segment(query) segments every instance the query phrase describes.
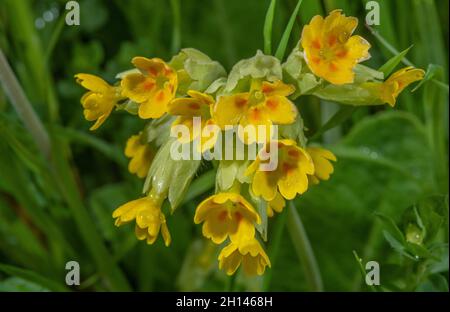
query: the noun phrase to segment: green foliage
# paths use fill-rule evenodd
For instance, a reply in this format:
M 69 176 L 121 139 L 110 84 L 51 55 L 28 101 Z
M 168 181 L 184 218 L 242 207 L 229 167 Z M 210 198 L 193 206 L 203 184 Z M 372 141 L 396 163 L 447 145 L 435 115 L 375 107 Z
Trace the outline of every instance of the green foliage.
M 142 182 L 127 172 L 127 161 L 123 151 L 127 137 L 143 128 L 144 122 L 118 110 L 95 134 L 89 133 L 89 123 L 83 120 L 79 99 L 84 91 L 74 83 L 73 76 L 79 72 L 96 72 L 112 83 L 116 73 L 132 68 L 130 61 L 133 56 L 159 57 L 176 64 L 190 76 L 185 85 L 202 90 L 215 81 L 209 88 L 221 92 L 245 85 L 248 77 L 284 77 L 298 88 L 293 97 L 305 124 L 309 140 L 326 144 L 338 157 L 331 179 L 311 188 L 294 202 L 311 241 L 327 291 L 448 291 L 448 42 L 448 1 L 408 0 L 380 1 L 382 23 L 370 32 L 363 28 L 365 1 L 216 0 L 212 1 L 81 0 L 81 26 L 72 28 L 64 24 L 64 2 L 20 0 L 0 0 L 0 45 L 34 108 L 43 122 L 52 140 L 53 152 L 50 161 L 41 156 L 37 144 L 18 119 L 5 95 L 0 91 L 0 291 L 132 290 L 196 290 L 209 291 L 230 289 L 228 278 L 209 263 L 217 258 L 217 251 L 194 239 L 200 235 L 201 227 L 192 224 L 195 206 L 213 191 L 215 178 L 211 168 L 198 161 L 160 173 L 165 186 L 169 183 L 170 204 L 177 209 L 168 221 L 174 242 L 168 249 L 159 241 L 152 247 L 136 240 L 131 227 L 117 229 L 113 224 L 111 212 L 125 202 L 138 197 L 142 189 Z M 308 96 L 323 82 L 310 73 L 298 48 L 301 27 L 317 14 L 324 14 L 337 8 L 360 19 L 358 32 L 372 43 L 370 66 L 381 71 L 370 70 L 365 66 L 356 67 L 358 82 L 381 80 L 401 63 L 427 69 L 425 79 L 416 86 L 413 93 L 406 91 L 399 97 L 395 111 L 388 107 L 346 107 L 333 111 L 329 102 Z M 235 288 L 244 290 L 309 291 L 308 279 L 294 254 L 299 242 L 292 242 L 285 225 L 287 216 L 286 211 L 267 222 L 260 231 L 269 232 L 267 245 L 272 264 L 264 279 L 247 280 L 241 275 L 235 279 Z M 371 260 L 380 262 L 382 285 L 369 290 L 364 283 L 364 263 Z M 77 260 L 81 267 L 81 287 L 68 289 L 64 282 L 66 261 Z M 144 131 L 150 143 L 160 146 L 167 142 L 165 123 L 148 126 Z M 35 28 L 35 21 L 54 6 L 60 14 L 41 29 Z M 233 164 L 222 178 L 225 184 L 243 172 Z M 220 78 L 231 73 L 227 84 Z M 204 77 L 205 68 L 214 75 Z M 122 109 L 133 110 L 131 102 Z M 288 50 L 293 52 L 282 61 Z M 199 49 L 209 56 L 197 54 Z M 160 163 L 168 159 L 160 155 Z

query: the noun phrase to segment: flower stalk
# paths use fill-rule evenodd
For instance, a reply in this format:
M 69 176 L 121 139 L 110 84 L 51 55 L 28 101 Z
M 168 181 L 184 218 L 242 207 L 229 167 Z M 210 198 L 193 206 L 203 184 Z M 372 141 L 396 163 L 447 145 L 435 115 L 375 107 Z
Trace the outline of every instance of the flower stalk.
M 299 259 L 303 266 L 306 278 L 311 291 L 323 291 L 323 284 L 320 271 L 313 251 L 304 226 L 293 202 L 290 200 L 288 209 L 287 228 L 290 235 Z

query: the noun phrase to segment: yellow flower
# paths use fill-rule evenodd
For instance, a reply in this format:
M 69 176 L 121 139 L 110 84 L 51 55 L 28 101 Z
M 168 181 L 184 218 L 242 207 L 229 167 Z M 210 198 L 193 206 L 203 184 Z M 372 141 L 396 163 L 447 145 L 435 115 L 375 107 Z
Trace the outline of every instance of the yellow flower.
M 148 244 L 153 244 L 156 240 L 160 230 L 166 246 L 170 245 L 171 241 L 171 237 L 167 226 L 165 217 L 160 208 L 160 200 L 147 196 L 127 203 L 116 209 L 113 213 L 113 218 L 115 218 L 115 225 L 119 226 L 123 224 L 128 223 L 134 220 L 136 221 L 135 230 L 136 237 L 140 240 L 146 240 Z
M 214 108 L 213 115 L 214 119 L 219 126 L 223 129 L 228 125 L 240 125 L 243 127 L 250 125 L 256 126 L 261 125 L 266 127 L 266 135 L 272 124 L 290 124 L 294 122 L 298 113 L 296 107 L 287 97 L 295 91 L 294 86 L 285 84 L 281 81 L 272 82 L 253 80 L 249 92 L 237 93 L 237 94 L 221 96 Z M 262 135 L 246 132 L 247 133 L 238 133 L 245 143 L 262 142 Z
M 202 228 L 202 232 L 205 237 L 211 239 L 214 243 L 219 244 L 223 242 L 228 236 L 234 241 L 253 237 L 255 233 L 254 222 L 259 224 L 261 221 L 260 217 L 250 203 L 243 197 L 236 193 L 232 193 L 224 192 L 211 196 L 203 201 L 197 208 L 193 221 L 197 224 L 204 222 Z
M 259 155 L 253 163 L 246 169 L 246 175 L 250 175 L 254 173 L 252 181 L 252 191 L 257 196 L 261 196 L 267 201 L 275 200 L 278 190 L 283 197 L 289 200 L 293 199 L 296 195 L 304 193 L 308 187 L 308 180 L 307 175 L 314 175 L 314 166 L 311 158 L 305 150 L 297 146 L 294 140 L 280 140 L 278 143 L 278 164 L 276 169 L 272 171 L 264 171 L 260 170 L 260 164 L 269 162 L 269 160 L 262 161 Z M 265 145 L 266 153 L 273 153 L 270 150 L 270 145 Z
M 333 84 L 339 85 L 353 82 L 355 73 L 354 75 L 353 69 L 357 63 L 361 62 L 370 58 L 369 50 L 371 45 L 363 38 L 359 36 L 351 36 L 358 24 L 357 18 L 343 16 L 340 10 L 334 10 L 325 19 L 320 16 L 314 16 L 310 23 L 303 28 L 301 39 L 301 44 L 304 50 L 305 59 L 309 67 L 314 74 L 324 79 Z
M 317 184 L 319 183 L 319 180 L 329 180 L 330 176 L 334 171 L 333 164 L 329 161 L 337 161 L 335 155 L 331 152 L 325 149 L 316 147 L 307 147 L 306 149 L 307 153 L 311 156 L 312 162 L 313 160 L 315 170 L 313 175 L 310 175 L 309 177 L 312 183 Z
M 125 76 L 121 82 L 122 90 L 122 94 L 140 105 L 139 106 L 138 116 L 143 119 L 154 118 L 158 118 L 167 112 L 167 104 L 174 98 L 177 87 L 177 73 L 172 69 L 162 60 L 158 58 L 149 59 L 144 57 L 133 57 L 132 62 L 136 68 L 140 70 L 140 73 L 132 73 Z
M 278 192 L 277 193 L 275 197 L 275 198 L 267 203 L 267 213 L 268 217 L 273 217 L 274 213 L 275 212 L 279 213 L 282 212 L 283 208 L 285 207 L 286 203 L 282 195 Z
M 128 166 L 129 173 L 136 174 L 140 179 L 146 177 L 151 164 L 152 160 L 154 156 L 153 152 L 149 144 L 143 143 L 141 141 L 141 135 L 139 134 L 130 137 L 127 141 L 125 151 L 125 155 L 131 159 Z
M 247 275 L 261 275 L 264 273 L 266 266 L 272 267 L 270 261 L 267 255 L 259 243 L 255 238 L 246 240 L 242 240 L 237 243 L 232 241 L 230 244 L 223 248 L 218 257 L 219 263 L 219 269 L 224 270 L 228 276 L 235 273 L 242 262 L 244 271 Z
M 190 134 L 189 138 L 179 138 L 179 142 L 186 143 L 200 137 L 201 143 L 201 150 L 202 152 L 213 147 L 217 139 L 218 133 L 212 132 L 207 136 L 203 136 L 202 132 L 205 127 L 214 125 L 215 124 L 212 118 L 212 110 L 215 102 L 214 98 L 210 95 L 193 90 L 187 92 L 190 97 L 186 98 L 177 98 L 172 100 L 168 105 L 168 113 L 178 117 L 171 126 L 184 125 L 190 130 Z M 200 117 L 200 123 L 198 128 L 194 127 L 194 117 Z
M 424 76 L 425 72 L 421 69 L 410 67 L 405 68 L 401 69 L 394 73 L 381 85 L 380 96 L 383 101 L 393 107 L 396 103 L 396 99 L 401 92 L 410 84 L 416 81 L 422 80 Z
M 102 79 L 93 75 L 80 73 L 74 76 L 78 83 L 89 91 L 85 93 L 81 99 L 81 103 L 84 109 L 84 115 L 86 120 L 91 121 L 96 121 L 90 129 L 91 131 L 98 129 L 108 117 L 115 106 L 121 99 L 119 88 L 110 85 Z

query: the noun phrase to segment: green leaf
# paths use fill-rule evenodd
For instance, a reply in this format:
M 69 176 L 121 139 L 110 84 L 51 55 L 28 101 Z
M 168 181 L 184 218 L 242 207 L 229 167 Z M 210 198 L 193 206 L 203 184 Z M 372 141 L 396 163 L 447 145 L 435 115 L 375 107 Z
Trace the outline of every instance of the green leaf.
M 413 46 L 410 46 L 390 59 L 378 69 L 379 71 L 384 73 L 384 77 L 388 77 L 397 66 L 403 59 L 412 47 Z
M 302 0 L 298 0 L 297 4 L 291 16 L 283 34 L 277 49 L 275 55 L 279 60 L 283 60 L 287 46 L 293 26 L 301 5 L 302 4 Z
M 268 55 L 272 54 L 272 33 L 274 14 L 275 12 L 276 0 L 271 0 L 269 7 L 266 14 L 264 26 L 263 30 L 264 42 L 264 53 Z
M 425 292 L 447 292 L 449 291 L 448 282 L 446 278 L 443 275 L 439 274 L 433 274 L 435 275 L 430 275 L 427 279 L 420 284 L 418 286 L 416 290 L 414 291 Z
M 389 233 L 391 237 L 401 244 L 401 246 L 405 246 L 406 245 L 406 241 L 404 236 L 401 230 L 398 228 L 393 219 L 381 213 L 376 213 L 375 215 L 382 221 L 385 227 L 387 232 Z
M 211 170 L 194 179 L 191 184 L 183 200 L 183 204 L 191 201 L 195 199 L 196 197 L 205 193 L 212 189 L 214 187 L 216 174 L 214 170 Z
M 334 152 L 337 157 L 337 162 L 333 163 L 334 171 L 329 180 L 308 188 L 307 192 L 295 200 L 315 253 L 322 273 L 325 290 L 332 291 L 358 290 L 360 284 L 360 274 L 351 251 L 358 250 L 364 259 L 382 259 L 388 255 L 396 255 L 385 241 L 380 223 L 374 216 L 374 210 L 399 220 L 404 209 L 414 204 L 433 186 L 432 160 L 429 150 L 429 144 L 424 127 L 413 114 L 395 111 L 385 111 L 365 118 L 358 122 L 338 144 L 326 147 Z M 279 257 L 284 259 L 282 264 L 273 266 L 270 290 L 306 291 L 308 286 L 304 283 L 305 275 L 291 268 L 299 264 L 292 255 L 293 245 L 289 240 L 282 240 Z M 358 152 L 358 154 L 340 153 L 343 149 Z M 287 283 L 287 277 L 296 283 Z
M 37 273 L 26 269 L 24 269 L 6 264 L 0 263 L 0 271 L 10 275 L 19 277 L 25 280 L 28 280 L 44 287 L 50 290 L 55 291 L 61 292 L 68 291 L 66 287 Z
M 357 108 L 354 106 L 343 106 L 345 107 L 341 107 L 339 111 L 334 114 L 310 139 L 313 140 L 319 138 L 322 134 L 331 129 L 341 124 L 351 117 L 351 116 Z
M 11 277 L 0 281 L 0 292 L 46 292 L 50 291 L 49 289 L 38 284 L 33 282 L 28 281 L 24 279 L 17 277 Z
M 424 85 L 427 82 L 431 80 L 437 75 L 442 75 L 444 71 L 443 67 L 439 65 L 433 64 L 429 64 L 426 72 L 423 79 L 419 82 L 411 92 L 414 92 Z M 447 93 L 448 91 L 448 84 L 446 87 Z

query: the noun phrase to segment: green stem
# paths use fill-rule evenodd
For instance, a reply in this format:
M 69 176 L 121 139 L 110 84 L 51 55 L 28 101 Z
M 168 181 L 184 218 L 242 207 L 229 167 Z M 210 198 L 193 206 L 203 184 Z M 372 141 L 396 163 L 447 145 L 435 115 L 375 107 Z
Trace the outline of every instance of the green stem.
M 271 241 L 268 248 L 268 253 L 271 260 L 271 264 L 272 268 L 274 267 L 278 257 L 280 246 L 284 231 L 287 215 L 285 208 L 276 218 L 271 237 Z M 263 291 L 268 291 L 269 289 L 272 277 L 272 270 L 268 270 L 264 275 L 263 286 Z
M 311 291 L 323 291 L 323 285 L 321 276 L 317 262 L 306 232 L 300 217 L 293 202 L 290 200 L 288 208 L 288 214 L 287 227 L 296 251 L 303 266 L 308 284 Z
M 0 48 L 0 80 L 6 93 L 15 109 L 34 139 L 38 147 L 47 160 L 49 159 L 51 152 L 50 139 L 43 125 L 33 109 L 26 96 L 11 68 L 8 63 L 2 50 Z

